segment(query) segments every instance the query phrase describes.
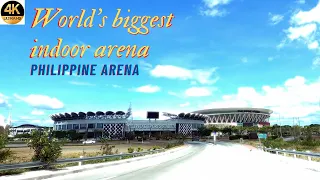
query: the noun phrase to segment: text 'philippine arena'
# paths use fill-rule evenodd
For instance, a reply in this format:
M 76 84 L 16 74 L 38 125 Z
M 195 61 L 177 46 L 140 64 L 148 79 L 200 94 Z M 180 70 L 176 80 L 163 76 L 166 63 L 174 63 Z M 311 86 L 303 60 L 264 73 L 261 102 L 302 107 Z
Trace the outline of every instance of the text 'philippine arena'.
M 106 136 L 109 137 L 125 137 L 127 133 L 132 132 L 146 133 L 150 134 L 168 132 L 189 136 L 198 130 L 199 127 L 206 125 L 227 125 L 250 126 L 266 126 L 270 125 L 268 121 L 272 111 L 267 109 L 247 108 L 232 108 L 212 109 L 200 110 L 188 113 L 173 114 L 167 113 L 162 113 L 169 118 L 166 120 L 157 120 L 159 117 L 159 112 L 147 112 L 146 116 L 146 120 L 134 120 L 130 118 L 132 113 L 130 107 L 127 112 L 119 111 L 114 112 L 112 111 L 82 112 L 60 113 L 51 115 L 51 119 L 54 121 L 54 125 L 53 129 L 56 131 L 67 131 L 74 130 L 80 133 L 87 133 L 88 137 Z

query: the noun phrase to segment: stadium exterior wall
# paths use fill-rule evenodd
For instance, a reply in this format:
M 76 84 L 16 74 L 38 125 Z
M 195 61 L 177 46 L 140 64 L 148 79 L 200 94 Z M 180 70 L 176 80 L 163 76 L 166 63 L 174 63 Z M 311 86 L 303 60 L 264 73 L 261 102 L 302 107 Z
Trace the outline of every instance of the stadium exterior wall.
M 193 113 L 200 113 L 210 117 L 205 119 L 205 125 L 211 125 L 222 126 L 226 125 L 239 126 L 254 126 L 256 125 L 260 127 L 262 126 L 266 126 L 270 125 L 269 120 L 271 113 L 272 115 L 272 110 L 260 108 L 219 108 L 215 109 L 208 109 L 200 110 L 192 112 Z
M 165 132 L 169 131 L 177 134 L 181 134 L 189 136 L 194 132 L 198 130 L 198 128 L 204 125 L 204 121 L 185 119 L 180 119 L 158 120 L 138 120 L 116 119 L 112 119 L 104 120 L 91 118 L 91 119 L 70 120 L 58 121 L 54 121 L 54 131 L 64 131 L 75 130 L 79 133 L 94 133 L 98 131 L 103 132 L 109 136 L 120 137 L 124 137 L 126 133 L 131 132 L 143 132 L 141 133 L 150 132 Z

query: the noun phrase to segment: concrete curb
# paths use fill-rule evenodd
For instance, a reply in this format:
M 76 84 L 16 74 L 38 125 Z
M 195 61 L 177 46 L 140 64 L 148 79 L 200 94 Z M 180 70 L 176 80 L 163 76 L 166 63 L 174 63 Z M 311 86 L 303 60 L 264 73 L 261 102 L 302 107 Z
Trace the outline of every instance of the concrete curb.
M 27 174 L 32 172 L 28 172 L 18 175 L 8 176 L 4 176 L 4 178 L 12 179 L 17 180 L 37 180 L 50 178 L 67 175 L 70 174 L 82 172 L 96 169 L 101 168 L 129 163 L 143 160 L 164 155 L 171 153 L 174 153 L 178 151 L 190 148 L 190 145 L 186 144 L 186 145 L 169 150 L 159 153 L 148 155 L 121 160 L 118 160 L 110 162 L 103 163 L 91 164 L 80 166 L 69 167 L 74 169 L 65 169 L 56 171 L 52 171 L 44 170 L 42 172 L 47 173 L 49 174 L 38 175 L 34 175 L 33 177 L 25 177 Z M 24 177 L 19 177 L 17 176 L 22 176 Z M 40 172 L 41 172 L 41 171 L 37 171 Z

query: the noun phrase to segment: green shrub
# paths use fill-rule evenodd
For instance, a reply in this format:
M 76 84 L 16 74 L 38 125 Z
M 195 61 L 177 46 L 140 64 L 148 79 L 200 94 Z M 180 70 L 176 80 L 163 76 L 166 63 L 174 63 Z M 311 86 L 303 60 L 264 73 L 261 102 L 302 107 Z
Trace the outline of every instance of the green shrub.
M 101 140 L 102 144 L 100 148 L 102 155 L 112 155 L 113 153 L 112 151 L 115 146 L 112 146 L 109 144 L 107 139 L 103 139 Z
M 267 139 L 270 140 L 274 140 L 278 138 L 278 136 L 274 135 L 272 136 L 268 136 Z
M 234 140 L 242 138 L 242 136 L 240 135 L 231 135 L 230 137 L 229 135 L 229 140 Z
M 13 137 L 15 138 L 29 138 L 32 136 L 29 134 L 18 134 Z
M 128 153 L 133 153 L 134 152 L 134 148 L 130 147 L 128 149 Z
M 62 153 L 62 148 L 61 148 L 63 143 L 57 141 L 56 139 L 52 138 L 52 134 L 50 132 L 34 131 L 33 131 L 31 135 L 31 140 L 28 142 L 28 146 L 34 150 L 34 154 L 32 159 L 35 161 L 40 161 L 46 163 L 48 167 L 60 157 Z
M 138 152 L 142 152 L 144 150 L 142 148 L 138 147 L 136 151 Z
M 249 136 L 247 135 L 241 135 L 241 138 L 245 139 L 249 139 Z
M 159 146 L 153 146 L 152 149 L 153 150 L 161 149 L 161 147 Z
M 165 149 L 169 149 L 174 147 L 179 146 L 184 144 L 183 141 L 176 141 L 178 142 L 168 143 L 165 148 Z
M 0 135 L 0 163 L 2 163 L 7 160 L 11 155 L 12 157 L 12 151 L 11 153 L 10 149 L 5 148 L 6 145 L 8 141 L 6 136 L 1 134 Z

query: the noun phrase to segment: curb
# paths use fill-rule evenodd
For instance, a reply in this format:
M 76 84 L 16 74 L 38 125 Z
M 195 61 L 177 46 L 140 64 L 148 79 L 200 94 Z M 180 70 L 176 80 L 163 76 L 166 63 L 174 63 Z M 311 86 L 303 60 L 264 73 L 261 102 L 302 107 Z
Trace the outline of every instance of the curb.
M 74 169 L 70 170 L 60 170 L 66 172 L 52 171 L 51 174 L 41 175 L 33 177 L 25 178 L 22 177 L 20 178 L 14 175 L 12 176 L 4 176 L 4 178 L 7 177 L 17 180 L 37 180 L 50 178 L 67 175 L 96 169 L 100 168 L 104 168 L 106 167 L 119 165 L 143 160 L 168 154 L 177 152 L 178 151 L 190 148 L 190 145 L 186 144 L 185 145 L 169 150 L 159 153 L 142 156 L 138 157 L 134 157 L 129 159 L 112 161 L 112 162 L 101 163 L 84 165 L 80 166 L 74 166 Z M 21 174 L 17 176 L 22 176 L 25 174 Z

